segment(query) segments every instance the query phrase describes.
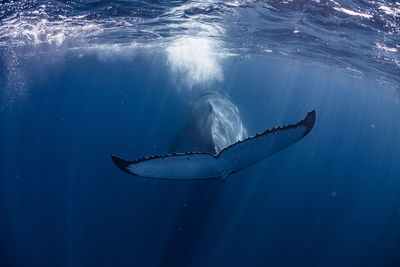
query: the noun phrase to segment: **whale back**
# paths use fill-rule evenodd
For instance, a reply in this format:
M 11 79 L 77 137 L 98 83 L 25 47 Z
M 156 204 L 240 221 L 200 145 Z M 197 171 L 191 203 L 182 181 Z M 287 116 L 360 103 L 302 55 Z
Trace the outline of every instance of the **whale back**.
M 187 135 L 189 141 L 192 146 L 200 152 L 206 152 L 214 154 L 218 154 L 222 149 L 247 137 L 247 132 L 242 122 L 238 109 L 231 101 L 228 97 L 216 92 L 210 92 L 197 99 L 194 103 L 189 116 L 186 127 Z

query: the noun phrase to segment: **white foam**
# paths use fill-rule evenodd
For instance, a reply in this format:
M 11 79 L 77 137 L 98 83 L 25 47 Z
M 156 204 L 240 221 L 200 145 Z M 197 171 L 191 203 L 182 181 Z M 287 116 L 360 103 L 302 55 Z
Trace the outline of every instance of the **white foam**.
M 218 51 L 218 47 L 215 42 L 211 39 L 203 37 L 190 37 L 186 36 L 179 39 L 172 43 L 166 50 L 170 67 L 172 72 L 180 76 L 187 87 L 191 89 L 195 85 L 203 84 L 223 80 L 223 74 L 221 66 L 219 62 L 221 55 Z
M 383 11 L 385 14 L 390 15 L 396 17 L 400 16 L 400 8 L 384 6 L 385 5 L 381 5 L 380 7 L 379 5 L 379 9 Z
M 38 46 L 43 44 L 55 46 L 57 48 L 63 45 L 63 44 L 67 39 L 76 41 L 77 40 L 81 41 L 88 37 L 102 33 L 103 31 L 101 24 L 84 20 L 81 16 L 71 17 L 68 18 L 60 16 L 64 20 L 56 21 L 50 21 L 45 18 L 40 19 L 22 14 L 21 17 L 11 17 L 3 21 L 3 25 L 0 25 L 0 39 L 7 40 L 6 47 L 11 42 L 13 46 L 28 45 Z M 38 10 L 39 14 L 37 15 L 41 16 L 41 10 Z
M 373 16 L 370 14 L 363 13 L 359 12 L 351 11 L 353 10 L 346 9 L 342 7 L 338 8 L 340 7 L 334 7 L 335 10 L 345 13 L 352 16 L 359 16 L 364 18 L 371 19 Z
M 386 52 L 397 52 L 398 50 L 396 48 L 392 47 L 388 47 L 381 43 L 378 42 L 375 44 L 378 49 L 381 50 L 385 51 Z

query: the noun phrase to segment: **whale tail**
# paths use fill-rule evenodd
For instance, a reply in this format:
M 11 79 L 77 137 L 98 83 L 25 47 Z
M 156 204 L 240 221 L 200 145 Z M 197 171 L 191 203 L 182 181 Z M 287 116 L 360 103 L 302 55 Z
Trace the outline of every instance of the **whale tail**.
M 237 142 L 225 148 L 217 155 L 205 152 L 196 152 L 176 153 L 147 157 L 132 161 L 125 160 L 113 155 L 111 157 L 116 166 L 128 174 L 145 178 L 164 179 L 191 180 L 216 179 L 225 179 L 231 175 L 264 159 L 278 152 L 300 140 L 310 133 L 315 123 L 317 113 L 313 110 L 302 120 L 294 124 L 271 129 L 265 131 L 252 137 Z

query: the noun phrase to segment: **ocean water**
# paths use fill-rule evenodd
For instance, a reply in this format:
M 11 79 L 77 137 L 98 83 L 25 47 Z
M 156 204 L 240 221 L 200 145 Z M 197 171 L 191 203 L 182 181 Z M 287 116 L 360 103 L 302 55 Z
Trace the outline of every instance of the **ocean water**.
M 400 3 L 393 1 L 323 1 L 94 1 L 0 1 L 0 266 L 400 266 Z M 313 130 L 302 140 L 265 160 L 231 176 L 225 181 L 169 181 L 138 178 L 121 172 L 109 158 L 113 154 L 129 159 L 166 154 L 171 142 L 186 120 L 191 104 L 203 90 L 219 90 L 227 94 L 237 107 L 249 135 L 254 135 L 267 129 L 300 121 L 308 111 L 316 109 L 317 117 Z

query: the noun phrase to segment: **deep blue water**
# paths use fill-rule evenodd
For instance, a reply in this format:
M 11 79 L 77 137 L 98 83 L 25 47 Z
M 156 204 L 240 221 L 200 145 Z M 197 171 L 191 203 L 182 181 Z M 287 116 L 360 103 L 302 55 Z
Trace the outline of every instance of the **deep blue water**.
M 400 266 L 400 75 L 399 36 L 400 4 L 388 1 L 294 1 L 285 2 L 269 1 L 204 2 L 178 1 L 0 1 L 0 266 Z M 303 140 L 255 165 L 229 177 L 227 181 L 158 181 L 129 176 L 115 167 L 110 158 L 111 153 L 130 159 L 167 153 L 171 141 L 185 122 L 190 105 L 201 90 L 215 88 L 226 92 L 237 106 L 249 134 L 253 135 L 272 127 L 296 122 L 314 108 L 318 114 L 315 128 Z

